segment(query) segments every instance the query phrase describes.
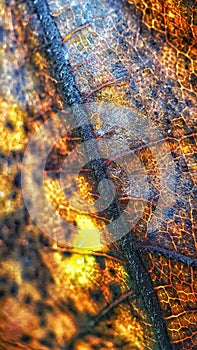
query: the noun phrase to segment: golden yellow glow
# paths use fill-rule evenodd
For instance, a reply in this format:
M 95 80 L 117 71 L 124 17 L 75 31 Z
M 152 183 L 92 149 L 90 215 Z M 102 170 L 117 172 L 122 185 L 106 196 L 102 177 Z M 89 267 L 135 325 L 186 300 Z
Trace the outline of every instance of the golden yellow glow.
M 173 12 L 169 11 L 168 14 L 168 15 L 170 18 L 174 18 L 175 16 Z
M 20 189 L 16 189 L 13 185 L 14 177 L 15 176 L 17 172 L 17 168 L 13 166 L 12 167 L 8 167 L 6 163 L 2 168 L 2 170 L 0 176 L 0 217 L 11 214 L 16 208 L 20 206 L 21 200 L 21 194 Z M 15 192 L 13 192 L 14 196 L 11 196 L 12 190 Z
M 77 340 L 76 347 L 75 346 L 76 350 L 92 350 L 92 349 L 91 345 L 90 345 L 83 341 L 79 340 L 78 342 Z
M 89 216 L 89 214 L 85 214 L 81 213 L 78 209 L 78 204 L 81 200 L 81 193 L 71 188 L 72 198 L 72 203 L 76 204 L 75 206 L 71 206 L 68 201 L 66 201 L 64 193 L 62 189 L 58 180 L 54 180 L 47 178 L 44 184 L 45 188 L 45 192 L 48 199 L 56 212 L 60 217 L 66 221 L 71 223 L 75 222 L 76 224 L 77 236 L 76 233 L 71 238 L 73 247 L 80 248 L 95 248 L 99 249 L 102 245 L 100 239 L 100 233 L 99 229 L 103 223 L 100 223 L 98 228 L 98 223 L 94 217 Z M 71 181 L 68 183 L 72 183 Z
M 184 140 L 180 142 L 180 147 L 182 151 L 182 152 L 184 155 L 193 153 L 193 147 L 192 147 L 193 145 L 189 143 L 189 139 L 185 140 Z
M 26 116 L 26 112 L 22 110 L 19 106 L 17 102 L 13 101 L 11 102 L 4 98 L 0 98 L 0 113 L 1 117 L 0 122 L 0 136 L 1 134 L 0 143 L 0 148 L 3 152 L 7 154 L 11 151 L 17 151 L 22 150 L 24 146 L 26 141 L 26 137 L 24 129 L 24 123 Z
M 125 339 L 129 342 L 130 346 L 132 345 L 135 349 L 139 349 L 141 350 L 145 349 L 144 338 L 144 331 L 142 325 L 136 318 L 131 316 L 130 309 L 128 306 L 121 306 L 119 309 L 118 316 L 116 320 L 115 321 L 115 332 L 121 337 Z
M 87 181 L 84 176 L 80 175 L 79 177 L 78 175 L 78 187 L 82 197 L 83 198 L 89 202 L 93 202 L 94 201 L 92 195 L 92 186 Z
M 125 108 L 128 104 L 126 99 L 125 96 L 127 89 L 129 86 L 129 82 L 123 82 L 125 81 L 118 83 L 115 85 L 108 86 L 102 89 L 101 92 L 98 92 L 97 99 L 98 102 L 103 101 L 111 103 L 112 102 L 119 106 L 125 106 Z
M 39 66 L 39 67 L 41 71 L 45 68 L 47 67 L 47 63 L 43 56 L 37 51 L 36 51 L 33 56 L 32 59 L 35 64 L 35 65 Z
M 65 266 L 67 274 L 68 272 L 69 278 L 74 280 L 76 284 L 80 285 L 82 287 L 88 285 L 89 285 L 89 283 L 93 278 L 95 266 L 95 259 L 93 256 L 85 255 L 73 254 L 66 265 Z
M 100 241 L 100 235 L 99 228 L 97 228 L 95 223 L 92 219 L 92 218 L 85 215 L 77 215 L 76 220 L 77 225 L 79 228 L 78 234 L 74 241 L 74 246 L 78 248 L 98 248 L 102 247 L 102 245 Z

